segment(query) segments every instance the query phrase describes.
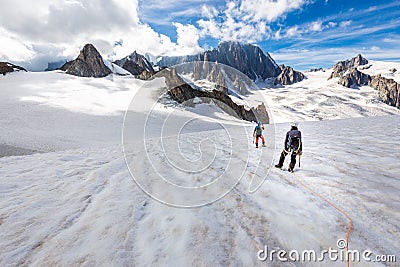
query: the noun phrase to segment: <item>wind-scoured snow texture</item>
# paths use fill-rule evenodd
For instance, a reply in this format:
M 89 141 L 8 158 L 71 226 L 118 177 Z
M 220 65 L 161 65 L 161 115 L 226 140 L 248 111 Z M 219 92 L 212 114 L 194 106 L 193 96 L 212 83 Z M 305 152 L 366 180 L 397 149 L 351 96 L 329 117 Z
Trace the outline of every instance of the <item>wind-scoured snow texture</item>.
M 215 158 L 209 174 L 223 172 L 228 156 L 238 162 L 247 162 L 244 174 L 237 186 L 222 199 L 211 205 L 190 209 L 175 208 L 159 203 L 142 192 L 129 174 L 122 151 L 121 138 L 123 116 L 131 98 L 136 95 L 140 86 L 148 83 L 127 77 L 109 76 L 105 79 L 83 78 L 53 72 L 49 73 L 14 73 L 0 79 L 0 110 L 1 142 L 18 146 L 29 146 L 46 153 L 0 158 L 0 266 L 34 265 L 39 266 L 59 265 L 64 266 L 88 265 L 95 266 L 281 266 L 321 266 L 321 263 L 304 263 L 260 262 L 256 253 L 267 244 L 270 250 L 314 249 L 317 253 L 330 247 L 336 249 L 337 239 L 346 237 L 348 222 L 341 214 L 298 184 L 291 173 L 273 168 L 256 194 L 248 192 L 252 179 L 261 181 L 269 171 L 269 164 L 265 160 L 258 164 L 261 153 L 273 152 L 278 158 L 289 124 L 276 124 L 277 152 L 272 145 L 274 125 L 266 125 L 267 148 L 255 149 L 251 135 L 254 125 L 244 124 L 247 134 L 246 145 L 232 151 L 224 130 L 210 129 L 200 125 L 181 135 L 183 153 L 191 160 L 198 158 L 201 141 L 209 137 L 220 142 L 217 148 L 222 155 Z M 295 168 L 296 177 L 334 203 L 353 219 L 353 228 L 349 241 L 349 249 L 370 250 L 375 254 L 395 254 L 399 260 L 400 242 L 400 209 L 398 194 L 400 188 L 398 160 L 400 153 L 397 145 L 400 141 L 399 116 L 376 117 L 299 123 L 304 145 L 301 169 Z M 198 118 L 208 123 L 214 119 L 229 124 L 232 129 L 243 127 L 242 122 L 228 116 L 212 105 L 201 104 L 194 108 L 166 107 L 160 104 L 155 108 L 154 119 L 166 117 L 172 109 L 175 113 L 170 130 L 179 117 Z M 152 160 L 165 168 L 159 136 L 153 133 L 147 143 Z M 142 163 L 147 154 L 139 149 L 130 155 L 137 160 L 135 170 L 145 177 L 153 170 Z M 319 100 L 324 90 L 290 87 L 284 90 L 298 92 L 298 97 L 307 92 Z M 188 175 L 173 176 L 177 183 L 201 183 L 210 181 L 210 177 L 198 176 L 199 180 L 188 180 Z M 347 95 L 348 90 L 362 94 L 366 92 L 335 87 L 329 89 L 336 96 Z M 345 266 L 345 262 L 325 261 L 323 266 Z M 382 264 L 361 262 L 350 266 L 382 266 Z M 141 103 L 148 102 L 153 93 L 146 90 Z M 202 146 L 208 156 L 214 146 Z M 321 104 L 318 112 L 331 111 Z M 356 109 L 351 109 L 346 115 L 356 116 Z M 143 143 L 142 139 L 133 140 L 133 146 Z M 380 109 L 380 104 L 371 103 L 371 107 Z M 175 169 L 161 169 L 174 174 Z
M 131 179 L 122 156 L 120 145 L 85 149 L 77 149 L 20 157 L 9 157 L 0 159 L 1 194 L 0 233 L 0 262 L 2 266 L 27 264 L 42 265 L 127 265 L 141 266 L 198 265 L 204 266 L 215 265 L 264 266 L 268 263 L 258 261 L 256 252 L 266 244 L 271 249 L 314 249 L 318 252 L 329 247 L 336 248 L 336 241 L 346 236 L 348 221 L 331 207 L 301 187 L 289 172 L 273 169 L 260 190 L 253 194 L 248 193 L 248 187 L 260 150 L 253 150 L 247 171 L 238 186 L 221 200 L 211 205 L 194 209 L 180 209 L 161 204 L 145 195 Z M 388 132 L 387 125 L 400 123 L 400 117 L 396 116 L 303 123 L 299 125 L 304 137 L 304 152 L 301 169 L 294 174 L 305 183 L 332 201 L 351 216 L 354 225 L 350 238 L 350 249 L 364 250 L 369 248 L 375 254 L 398 254 L 400 250 L 398 193 L 400 186 L 398 175 L 400 168 L 397 162 L 399 151 L 392 144 L 400 142 L 399 128 L 393 127 Z M 137 167 L 145 176 L 150 169 L 140 164 L 143 154 L 138 151 L 137 156 L 138 162 Z M 288 124 L 278 126 L 278 140 L 282 143 Z M 233 153 L 233 157 L 244 160 L 247 148 Z M 155 141 L 149 150 L 161 156 L 160 146 Z M 197 146 L 185 146 L 187 154 L 195 156 Z M 351 266 L 380 266 L 379 264 L 361 262 Z M 198 134 L 196 142 L 210 134 L 204 130 Z M 217 158 L 213 164 L 223 166 L 226 158 Z M 328 266 L 344 266 L 343 262 L 334 263 L 327 261 Z M 287 263 L 273 262 L 274 266 L 287 266 Z M 182 176 L 175 179 L 187 182 L 187 178 Z M 370 132 L 361 138 L 359 132 Z M 213 136 L 218 137 L 218 132 L 212 131 Z

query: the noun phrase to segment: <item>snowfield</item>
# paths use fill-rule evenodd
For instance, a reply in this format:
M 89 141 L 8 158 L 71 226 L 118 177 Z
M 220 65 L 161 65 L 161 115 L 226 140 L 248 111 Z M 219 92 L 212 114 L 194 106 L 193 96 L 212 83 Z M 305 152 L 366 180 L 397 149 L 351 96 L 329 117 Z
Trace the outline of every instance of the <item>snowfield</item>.
M 213 104 L 200 104 L 195 108 L 155 106 L 148 121 L 148 136 L 141 127 L 147 106 L 156 98 L 149 84 L 129 76 L 112 76 L 102 79 L 79 78 L 56 72 L 43 73 L 15 73 L 0 78 L 0 144 L 8 148 L 6 157 L 0 158 L 0 266 L 30 265 L 37 266 L 337 266 L 346 266 L 346 262 L 297 262 L 261 261 L 256 257 L 260 249 L 311 250 L 337 249 L 337 240 L 346 238 L 349 222 L 341 213 L 302 186 L 298 180 L 326 198 L 351 217 L 353 225 L 349 240 L 349 250 L 370 250 L 375 255 L 400 255 L 400 207 L 399 194 L 400 120 L 399 111 L 375 100 L 375 91 L 368 87 L 346 89 L 326 80 L 327 72 L 307 73 L 308 80 L 284 88 L 260 89 L 278 124 L 266 126 L 267 147 L 255 150 L 251 134 L 255 124 L 241 122 L 225 114 Z M 157 184 L 158 173 L 180 186 L 195 187 L 216 181 L 222 186 L 205 191 L 205 196 L 215 196 L 235 185 L 227 195 L 211 204 L 195 208 L 179 208 L 161 203 L 142 191 L 141 186 L 147 188 L 152 196 L 160 196 L 170 204 L 175 204 L 189 197 L 178 191 L 171 191 Z M 294 176 L 288 172 L 269 167 L 276 162 L 282 148 L 285 134 L 292 120 L 301 121 L 299 127 L 303 134 L 304 151 L 300 168 L 296 167 Z M 362 262 L 350 266 L 399 266 L 394 263 Z M 123 134 L 132 133 L 123 148 L 122 137 L 125 110 L 129 107 Z M 140 104 L 128 107 L 133 96 L 139 96 Z M 194 120 L 178 134 L 176 129 L 189 120 Z M 196 192 L 190 200 L 197 204 L 201 195 Z M 10 156 L 13 146 L 20 156 Z M 169 122 L 164 128 L 155 126 Z M 202 166 L 208 167 L 197 173 Z
M 339 77 L 328 80 L 331 70 L 324 71 L 310 72 L 305 73 L 307 79 L 295 84 L 287 86 L 283 88 L 268 88 L 263 90 L 262 93 L 268 104 L 273 114 L 274 122 L 277 123 L 281 122 L 327 120 L 372 116 L 395 115 L 399 115 L 400 111 L 394 107 L 389 106 L 378 100 L 378 91 L 368 86 L 363 86 L 349 89 L 338 84 Z M 266 85 L 258 84 L 262 88 Z M 385 69 L 389 69 L 387 64 Z

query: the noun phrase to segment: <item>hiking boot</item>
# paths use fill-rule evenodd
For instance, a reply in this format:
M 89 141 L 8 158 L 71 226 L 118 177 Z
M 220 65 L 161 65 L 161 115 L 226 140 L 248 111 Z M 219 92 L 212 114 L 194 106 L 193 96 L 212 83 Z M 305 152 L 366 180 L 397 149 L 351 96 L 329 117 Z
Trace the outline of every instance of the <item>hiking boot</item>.
M 266 147 L 266 145 L 264 144 L 261 145 L 264 147 Z
M 256 148 L 258 148 L 258 145 L 256 145 Z
M 294 172 L 293 169 L 294 168 L 289 168 L 288 171 L 292 173 Z
M 275 167 L 278 168 L 282 168 L 282 165 L 276 164 Z

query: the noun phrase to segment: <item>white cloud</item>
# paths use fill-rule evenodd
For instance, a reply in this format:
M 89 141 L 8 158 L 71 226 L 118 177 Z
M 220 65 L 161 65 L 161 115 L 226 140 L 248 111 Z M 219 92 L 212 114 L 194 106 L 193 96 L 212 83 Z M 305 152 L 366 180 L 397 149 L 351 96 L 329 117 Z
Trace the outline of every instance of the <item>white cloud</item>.
M 328 21 L 328 26 L 331 28 L 333 28 L 337 26 L 337 23 L 335 22 L 330 21 L 329 23 Z
M 175 28 L 176 26 L 177 36 L 177 50 L 179 47 L 185 50 L 181 52 L 185 54 L 194 54 L 199 52 L 203 49 L 199 46 L 198 42 L 199 38 L 199 33 L 197 28 L 191 24 L 183 25 L 180 23 L 174 23 Z
M 0 59 L 2 54 L 3 53 L 14 59 L 16 61 L 21 61 L 23 60 L 32 58 L 34 54 L 32 51 L 32 48 L 27 45 L 26 45 L 4 29 L 0 28 L 0 40 L 1 46 Z
M 382 41 L 386 43 L 400 43 L 400 38 L 384 38 Z
M 140 53 L 152 52 L 156 55 L 166 54 L 173 55 L 199 52 L 201 49 L 198 44 L 198 36 L 193 26 L 177 26 L 178 39 L 177 43 L 172 42 L 170 38 L 156 32 L 149 26 L 140 22 L 138 14 L 138 0 L 71 0 L 67 1 L 59 0 L 38 0 L 34 1 L 16 0 L 11 1 L 0 0 L 0 5 L 5 8 L 0 9 L 0 60 L 18 63 L 32 70 L 42 70 L 47 67 L 48 62 L 68 58 L 75 58 L 85 43 L 93 43 L 106 58 L 113 59 L 121 58 L 136 50 Z M 115 46 L 117 41 L 122 44 Z
M 218 16 L 218 12 L 216 8 L 215 7 L 211 7 L 206 5 L 203 5 L 202 8 L 202 16 L 208 18 L 212 18 Z
M 245 0 L 237 1 L 227 0 L 224 11 L 218 12 L 213 8 L 206 6 L 203 7 L 203 13 L 207 19 L 202 19 L 197 22 L 200 29 L 200 33 L 202 37 L 210 36 L 223 41 L 232 40 L 250 42 L 254 42 L 271 37 L 278 38 L 277 32 L 273 37 L 269 24 L 285 16 L 287 13 L 300 8 L 304 5 L 309 3 L 309 0 Z
M 351 25 L 352 21 L 350 20 L 346 20 L 348 21 L 343 21 L 340 23 L 340 27 L 347 27 Z
M 297 25 L 296 25 L 292 27 L 287 30 L 285 36 L 288 37 L 292 37 L 300 35 L 300 33 Z
M 316 21 L 312 23 L 311 22 L 309 29 L 310 31 L 314 31 L 319 32 L 317 31 L 322 31 L 322 21 Z
M 279 40 L 281 39 L 281 27 L 279 30 L 275 32 L 274 37 L 274 39 Z
M 290 0 L 292 1 L 286 0 L 243 0 L 239 8 L 240 12 L 246 13 L 250 17 L 257 21 L 260 20 L 266 20 L 267 22 L 271 22 L 276 20 L 282 16 L 293 10 L 301 8 L 305 4 L 309 2 L 305 0 Z
M 373 46 L 369 49 L 373 52 L 376 52 L 381 50 L 380 47 L 376 46 Z

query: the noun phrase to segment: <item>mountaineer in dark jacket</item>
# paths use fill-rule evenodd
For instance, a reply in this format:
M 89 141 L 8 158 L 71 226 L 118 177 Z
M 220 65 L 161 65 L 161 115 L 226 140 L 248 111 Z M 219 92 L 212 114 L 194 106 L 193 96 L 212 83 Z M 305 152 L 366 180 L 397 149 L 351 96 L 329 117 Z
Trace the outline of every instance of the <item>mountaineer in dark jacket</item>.
M 298 155 L 302 155 L 302 144 L 301 133 L 298 129 L 298 127 L 296 123 L 292 123 L 291 128 L 291 130 L 287 132 L 285 140 L 284 148 L 281 154 L 279 162 L 275 167 L 280 168 L 282 168 L 286 156 L 290 153 L 291 153 L 291 161 L 289 165 L 288 171 L 293 173 L 293 170 L 296 164 L 296 156 Z

